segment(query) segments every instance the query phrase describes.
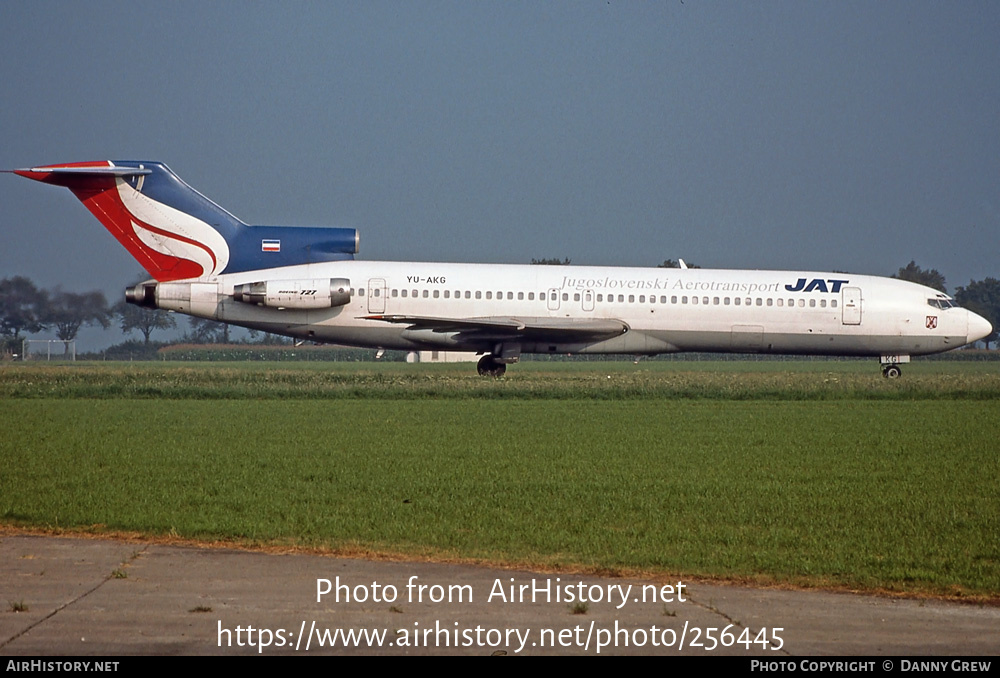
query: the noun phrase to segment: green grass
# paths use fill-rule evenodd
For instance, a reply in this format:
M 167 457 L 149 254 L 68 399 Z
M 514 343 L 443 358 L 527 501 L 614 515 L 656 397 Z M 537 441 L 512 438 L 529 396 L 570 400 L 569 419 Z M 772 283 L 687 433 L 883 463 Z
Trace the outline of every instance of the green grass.
M 444 365 L 408 365 L 404 363 L 214 363 L 190 365 L 153 363 L 123 364 L 93 363 L 52 367 L 39 364 L 7 365 L 0 368 L 0 398 L 259 399 L 463 399 L 547 399 L 598 400 L 693 398 L 731 400 L 924 400 L 957 399 L 990 400 L 1000 397 L 1000 362 L 921 362 L 906 366 L 902 380 L 885 380 L 873 361 L 794 361 L 641 362 L 637 365 L 621 362 L 530 362 L 510 367 L 507 377 L 497 380 L 480 378 L 471 363 Z
M 470 366 L 290 369 L 161 367 L 0 370 L 5 415 L 0 426 L 0 522 L 12 525 L 138 532 L 260 544 L 280 543 L 608 571 L 652 571 L 673 575 L 1000 598 L 1000 470 L 996 441 L 1000 419 L 999 376 L 992 367 L 949 369 L 939 363 L 915 364 L 898 383 L 884 381 L 871 363 L 845 362 L 795 371 L 727 369 L 707 373 L 620 363 L 583 368 L 516 366 L 517 375 L 498 381 L 467 377 Z M 99 400 L 78 397 L 90 391 L 104 393 Z

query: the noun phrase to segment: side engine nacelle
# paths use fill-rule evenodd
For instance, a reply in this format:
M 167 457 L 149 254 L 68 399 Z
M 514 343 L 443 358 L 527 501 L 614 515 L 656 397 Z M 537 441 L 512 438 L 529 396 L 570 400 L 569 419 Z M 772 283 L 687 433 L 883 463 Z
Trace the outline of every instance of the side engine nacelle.
M 233 298 L 239 302 L 280 309 L 316 309 L 336 307 L 348 304 L 351 298 L 350 280 L 338 278 L 333 279 L 325 278 L 308 280 L 270 280 L 238 285 L 234 288 Z
M 162 282 L 148 281 L 125 290 L 126 302 L 149 308 L 173 311 L 205 317 L 212 317 L 216 315 L 220 298 L 218 283 L 190 282 Z

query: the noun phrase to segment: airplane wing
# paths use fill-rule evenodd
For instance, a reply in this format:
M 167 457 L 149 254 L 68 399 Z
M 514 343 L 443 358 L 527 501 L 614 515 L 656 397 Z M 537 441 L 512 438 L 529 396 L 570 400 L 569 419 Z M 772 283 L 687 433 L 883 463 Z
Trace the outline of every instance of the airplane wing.
M 410 325 L 409 329 L 426 329 L 438 332 L 461 332 L 479 338 L 578 340 L 582 341 L 605 339 L 626 333 L 630 328 L 625 322 L 615 319 L 589 319 L 534 317 L 488 317 L 454 318 L 401 315 L 368 315 L 364 319 Z

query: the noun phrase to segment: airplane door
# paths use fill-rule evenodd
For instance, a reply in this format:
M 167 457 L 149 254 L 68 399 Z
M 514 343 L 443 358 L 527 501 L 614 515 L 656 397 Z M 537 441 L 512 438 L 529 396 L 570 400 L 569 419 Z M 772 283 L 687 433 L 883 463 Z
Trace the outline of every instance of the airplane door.
M 384 279 L 370 279 L 368 283 L 368 313 L 379 314 L 385 312 L 386 283 Z
M 582 298 L 582 307 L 583 311 L 593 311 L 595 307 L 595 295 L 593 290 L 587 289 L 583 291 Z
M 553 311 L 559 310 L 560 302 L 559 297 L 560 291 L 557 289 L 550 289 L 548 292 L 547 306 L 548 310 Z
M 842 321 L 844 325 L 860 325 L 862 320 L 862 298 L 861 289 L 856 287 L 846 287 L 842 289 L 842 309 L 843 319 Z

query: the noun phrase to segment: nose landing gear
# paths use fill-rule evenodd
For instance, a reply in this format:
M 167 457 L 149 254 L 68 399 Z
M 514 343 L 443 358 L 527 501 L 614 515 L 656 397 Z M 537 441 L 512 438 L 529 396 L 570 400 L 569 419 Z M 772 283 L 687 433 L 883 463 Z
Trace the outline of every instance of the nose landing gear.
M 882 366 L 882 372 L 884 377 L 888 379 L 898 379 L 901 375 L 901 370 L 899 366 L 895 364 L 888 364 Z
M 884 355 L 880 357 L 881 368 L 884 377 L 888 379 L 898 379 L 901 375 L 901 371 L 900 364 L 905 364 L 910 362 L 910 355 Z

